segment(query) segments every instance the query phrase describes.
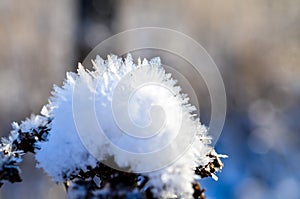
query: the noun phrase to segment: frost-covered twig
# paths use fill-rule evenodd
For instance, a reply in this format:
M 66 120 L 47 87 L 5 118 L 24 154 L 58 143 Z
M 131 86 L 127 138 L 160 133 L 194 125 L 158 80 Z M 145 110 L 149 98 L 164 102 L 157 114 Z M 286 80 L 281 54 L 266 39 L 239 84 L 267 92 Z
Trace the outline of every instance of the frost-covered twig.
M 147 185 L 149 178 L 140 174 L 129 173 L 116 170 L 109 167 L 99 162 L 95 168 L 88 168 L 87 171 L 80 170 L 79 175 L 73 175 L 64 181 L 65 186 L 68 191 L 71 198 L 144 198 L 154 198 L 152 191 L 152 187 Z M 17 123 L 13 123 L 13 129 L 9 138 L 2 138 L 1 149 L 1 168 L 0 172 L 1 186 L 6 180 L 12 183 L 21 181 L 20 174 L 20 170 L 18 165 L 22 160 L 22 156 L 27 152 L 33 152 L 39 149 L 37 142 L 46 141 L 48 133 L 50 129 L 51 119 L 40 116 L 34 116 L 18 125 Z M 203 178 L 214 175 L 214 173 L 221 170 L 223 166 L 216 152 L 213 149 L 207 156 L 212 159 L 207 165 L 196 168 L 195 173 Z M 193 183 L 194 195 L 193 193 L 194 198 L 205 198 L 203 189 L 201 189 L 200 184 L 198 182 Z
M 206 155 L 211 159 L 209 162 L 209 163 L 203 166 L 203 165 L 196 167 L 195 173 L 203 178 L 207 177 L 211 177 L 216 180 L 218 180 L 217 175 L 216 177 L 215 173 L 221 171 L 224 166 L 220 158 L 227 158 L 227 155 L 220 155 L 216 153 L 214 149 L 212 149 L 210 153 Z
M 49 124 L 52 119 L 41 116 L 31 116 L 31 118 L 24 121 L 19 125 L 15 122 L 12 125 L 13 129 L 10 133 L 9 138 L 1 138 L 0 151 L 0 185 L 2 185 L 4 181 L 8 181 L 13 183 L 21 181 L 20 174 L 19 164 L 22 160 L 22 157 L 25 153 L 30 152 L 34 153 L 36 149 L 39 149 L 37 142 L 42 142 L 47 140 L 47 136 L 49 131 Z
M 113 55 L 104 60 L 98 56 L 93 62 L 95 71 L 87 71 L 79 64 L 78 73 L 68 73 L 62 88 L 55 86 L 48 105 L 44 107 L 40 115 L 31 117 L 20 124 L 13 123 L 13 129 L 8 139 L 2 139 L 0 151 L 0 182 L 8 181 L 13 182 L 21 182 L 19 164 L 22 160 L 22 156 L 28 152 L 36 153 L 37 167 L 42 168 L 55 182 L 63 183 L 71 199 L 93 198 L 205 198 L 198 179 L 210 176 L 216 178 L 214 173 L 220 171 L 223 166 L 218 155 L 210 145 L 210 140 L 206 127 L 202 125 L 194 112 L 195 108 L 190 104 L 187 95 L 181 93 L 180 87 L 175 86 L 176 82 L 163 68 L 158 58 L 149 61 L 145 60 L 135 65 L 130 55 L 124 60 Z M 142 147 L 151 149 L 157 147 L 162 140 L 172 140 L 176 134 L 176 117 L 171 106 L 170 113 L 166 113 L 171 119 L 164 130 L 164 135 L 154 143 L 144 144 L 142 139 L 133 142 L 121 133 L 113 121 L 111 106 L 113 95 L 119 83 L 125 79 L 123 90 L 127 91 L 128 87 L 140 86 L 136 82 L 147 80 L 159 82 L 161 87 L 169 89 L 173 94 L 169 97 L 165 92 L 158 88 L 149 92 L 140 92 L 138 97 L 143 97 L 154 104 L 159 103 L 163 106 L 169 107 L 175 101 L 175 108 L 180 108 L 183 116 L 181 126 L 187 135 L 195 135 L 194 140 L 190 147 L 173 163 L 152 171 L 139 172 L 128 172 L 137 169 L 144 171 L 143 167 L 147 168 L 150 166 L 133 158 L 115 153 L 108 143 L 100 139 L 97 143 L 90 142 L 91 148 L 96 149 L 98 155 L 96 158 L 83 142 L 78 127 L 74 118 L 74 96 L 81 95 L 94 96 L 94 103 L 98 105 L 99 110 L 95 110 L 105 129 L 110 129 L 107 133 L 112 135 L 111 139 L 129 150 L 137 149 L 140 143 Z M 76 105 L 81 109 L 79 123 L 88 124 L 90 119 L 86 112 L 88 105 L 79 100 Z M 102 163 L 110 159 L 119 168 L 128 168 L 119 170 Z M 139 113 L 136 108 L 133 117 L 145 119 L 148 113 Z M 147 162 L 163 162 L 166 156 L 154 156 L 154 159 Z M 180 141 L 171 146 L 179 148 L 186 139 L 184 135 Z M 86 125 L 83 134 L 89 131 L 92 126 Z M 168 156 L 172 156 L 173 151 L 169 151 Z M 153 115 L 158 118 L 161 115 Z

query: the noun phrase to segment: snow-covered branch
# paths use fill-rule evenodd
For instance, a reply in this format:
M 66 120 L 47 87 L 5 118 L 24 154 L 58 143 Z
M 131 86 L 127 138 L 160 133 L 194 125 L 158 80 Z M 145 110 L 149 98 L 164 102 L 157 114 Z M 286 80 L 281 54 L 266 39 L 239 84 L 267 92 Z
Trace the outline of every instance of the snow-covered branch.
M 166 73 L 161 64 L 159 58 L 134 64 L 130 54 L 124 60 L 113 55 L 104 60 L 98 57 L 93 62 L 95 71 L 89 71 L 79 64 L 78 73 L 68 73 L 62 88 L 55 86 L 49 102 L 43 109 L 40 115 L 32 116 L 19 124 L 13 123 L 13 129 L 7 139 L 3 138 L 0 146 L 0 183 L 8 182 L 21 182 L 19 165 L 24 154 L 28 152 L 34 153 L 37 161 L 37 167 L 42 168 L 56 182 L 64 184 L 71 199 L 93 198 L 204 198 L 204 190 L 200 187 L 199 180 L 205 177 L 212 177 L 217 180 L 215 173 L 221 170 L 223 166 L 220 157 L 226 157 L 216 153 L 210 143 L 210 138 L 207 134 L 207 128 L 201 124 L 195 113 L 195 109 L 189 102 L 187 95 L 181 93 L 181 89 L 171 75 Z M 163 134 L 154 142 L 145 142 L 145 138 L 138 137 L 132 140 L 132 135 L 139 135 L 143 136 L 144 128 L 130 128 L 131 137 L 121 132 L 117 125 L 112 109 L 115 103 L 117 107 L 125 101 L 125 106 L 129 104 L 128 99 L 123 98 L 129 91 L 138 90 L 146 81 L 156 84 L 136 93 L 137 97 L 131 107 L 131 117 L 143 123 L 145 118 L 149 117 L 149 112 L 143 110 L 147 110 L 147 103 L 161 106 L 164 113 L 152 111 L 150 117 L 165 119 L 164 128 L 159 131 Z M 93 114 L 97 116 L 111 141 L 119 147 L 143 155 L 154 149 L 165 149 L 164 141 L 171 141 L 171 149 L 150 158 L 139 159 L 122 152 L 117 153 L 112 144 L 105 141 L 105 137 L 97 138 L 89 135 L 90 140 L 84 140 L 86 133 L 96 129 L 91 122 Z M 90 105 L 76 98 L 85 97 L 93 102 L 98 109 L 92 114 L 86 111 Z M 127 121 L 123 113 L 118 113 L 122 121 Z M 171 157 L 175 158 L 171 165 L 167 160 Z M 179 148 L 186 143 L 190 145 L 186 148 Z M 149 126 L 150 130 L 157 129 L 156 126 Z M 181 118 L 177 114 L 176 109 L 180 110 Z M 75 121 L 79 110 L 79 120 Z M 180 122 L 180 129 L 175 125 Z M 119 96 L 114 102 L 114 96 Z M 146 99 L 142 104 L 140 99 Z M 181 139 L 176 142 L 177 136 Z M 166 115 L 166 119 L 160 117 Z M 179 134 L 182 129 L 183 135 Z M 73 108 L 77 105 L 79 109 Z M 82 130 L 80 125 L 84 125 Z

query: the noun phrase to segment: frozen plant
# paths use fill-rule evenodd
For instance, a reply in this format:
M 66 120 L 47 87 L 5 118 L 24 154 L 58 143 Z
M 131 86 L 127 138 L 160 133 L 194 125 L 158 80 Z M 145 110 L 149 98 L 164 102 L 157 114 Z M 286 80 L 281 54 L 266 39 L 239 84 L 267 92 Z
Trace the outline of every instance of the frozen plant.
M 105 61 L 98 56 L 93 61 L 94 71 L 87 70 L 79 63 L 77 73 L 68 72 L 62 88 L 55 86 L 48 104 L 44 106 L 40 115 L 32 116 L 19 124 L 13 123 L 13 128 L 8 139 L 2 138 L 0 149 L 0 179 L 1 185 L 6 181 L 13 182 L 21 182 L 19 165 L 24 154 L 28 152 L 34 153 L 37 161 L 37 167 L 42 168 L 55 182 L 64 184 L 71 199 L 92 198 L 205 198 L 204 191 L 200 186 L 199 180 L 204 177 L 212 177 L 217 180 L 215 173 L 221 170 L 223 165 L 219 158 L 223 156 L 217 154 L 211 145 L 210 137 L 207 133 L 207 128 L 201 124 L 199 119 L 195 113 L 195 107 L 190 104 L 187 95 L 183 94 L 170 74 L 167 74 L 162 66 L 159 58 L 155 58 L 149 61 L 145 59 L 135 64 L 130 54 L 124 59 L 111 54 Z M 95 112 L 109 140 L 125 150 L 143 153 L 160 147 L 162 140 L 166 141 L 174 139 L 177 135 L 176 128 L 176 115 L 171 105 L 178 106 L 182 112 L 181 127 L 185 133 L 182 138 L 184 142 L 185 135 L 194 135 L 192 144 L 174 162 L 158 169 L 148 170 L 155 163 L 164 161 L 168 157 L 161 155 L 146 163 L 131 157 L 115 151 L 107 140 L 96 138 L 91 138 L 97 140 L 96 144 L 92 142 L 88 148 L 82 140 L 74 115 L 74 98 L 78 96 L 73 92 L 79 93 L 79 97 L 93 96 L 93 102 L 96 107 Z M 159 86 L 165 88 L 171 92 L 172 96 L 168 95 L 164 89 L 150 87 L 143 92 L 139 92 L 136 100 L 130 106 L 132 110 L 132 118 L 141 123 L 145 122 L 144 118 L 149 117 L 149 112 L 143 111 L 150 104 L 160 104 L 164 108 L 167 120 L 161 134 L 155 142 L 147 142 L 126 136 L 116 123 L 111 105 L 114 101 L 114 95 L 121 81 L 125 93 L 139 86 L 137 82 L 149 81 L 159 83 Z M 89 124 L 90 117 L 85 117 L 88 105 L 79 100 L 76 105 L 79 106 L 80 123 Z M 171 157 L 176 155 L 181 144 L 175 142 L 171 144 L 174 150 L 170 150 L 167 155 Z M 132 128 L 130 133 L 136 135 L 143 133 Z M 159 118 L 160 112 L 151 112 L 153 118 Z M 105 164 L 110 158 L 116 167 Z M 93 127 L 86 125 L 84 131 L 89 132 Z M 90 148 L 96 149 L 97 155 L 91 153 Z M 145 103 L 140 103 L 139 99 L 147 99 Z M 118 97 L 117 104 L 122 103 Z M 116 168 L 125 168 L 120 170 Z

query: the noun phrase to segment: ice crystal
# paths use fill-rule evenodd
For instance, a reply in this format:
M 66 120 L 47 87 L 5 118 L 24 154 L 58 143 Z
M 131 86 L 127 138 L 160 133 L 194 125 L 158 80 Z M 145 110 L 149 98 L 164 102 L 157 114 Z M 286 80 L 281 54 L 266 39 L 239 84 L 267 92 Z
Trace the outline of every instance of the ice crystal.
M 183 94 L 176 81 L 163 68 L 159 58 L 155 58 L 149 61 L 145 59 L 135 64 L 130 54 L 124 59 L 111 54 L 105 61 L 98 56 L 93 60 L 94 70 L 89 72 L 79 63 L 77 73 L 67 73 L 67 77 L 62 87 L 54 86 L 52 96 L 42 110 L 40 116 L 33 116 L 19 124 L 13 122 L 13 129 L 8 139 L 2 139 L 0 150 L 0 165 L 1 183 L 5 180 L 13 182 L 20 181 L 18 164 L 24 152 L 34 152 L 37 162 L 37 167 L 42 168 L 54 181 L 65 184 L 68 189 L 71 198 L 101 197 L 106 199 L 110 195 L 116 197 L 159 198 L 199 198 L 203 196 L 203 192 L 199 187 L 198 182 L 199 178 L 209 176 L 214 177 L 214 173 L 220 170 L 223 166 L 210 144 L 210 139 L 207 133 L 207 128 L 201 124 L 195 113 L 195 107 L 190 104 L 187 95 Z M 150 168 L 152 163 L 163 162 L 166 157 L 165 153 L 148 162 L 144 163 L 129 156 L 116 153 L 105 140 L 97 140 L 98 157 L 94 157 L 86 147 L 81 140 L 74 118 L 74 93 L 78 85 L 88 88 L 88 93 L 78 91 L 83 95 L 87 94 L 94 96 L 94 100 L 97 107 L 96 112 L 103 129 L 106 130 L 111 141 L 117 143 L 119 147 L 129 151 L 134 151 L 142 153 L 157 149 L 164 141 L 173 140 L 176 136 L 176 108 L 180 108 L 182 112 L 181 127 L 187 135 L 195 135 L 191 144 L 176 161 L 159 169 L 148 172 L 128 173 L 111 168 L 100 162 L 108 158 L 113 158 L 116 165 L 121 168 L 129 168 L 128 171 L 140 170 L 144 168 Z M 150 113 L 144 110 L 151 104 L 159 104 L 163 107 L 166 107 L 165 114 L 167 118 L 163 136 L 158 136 L 157 142 L 148 142 L 131 139 L 125 136 L 114 120 L 111 104 L 113 100 L 115 91 L 120 81 L 133 71 L 139 71 L 125 82 L 125 90 L 144 80 L 158 82 L 173 93 L 170 98 L 163 90 L 151 87 L 144 92 L 140 92 L 135 102 L 130 106 L 133 120 L 141 124 L 146 123 Z M 81 123 L 89 123 L 90 117 L 81 117 Z M 171 145 L 176 153 L 180 143 Z M 78 104 L 83 111 L 87 104 Z M 130 133 L 136 135 L 140 133 L 133 129 Z M 147 99 L 145 103 L 140 103 L 139 99 Z M 160 118 L 155 113 L 152 118 Z M 173 150 L 166 155 L 172 156 Z M 89 125 L 85 128 L 89 132 Z M 174 104 L 179 106 L 174 108 Z

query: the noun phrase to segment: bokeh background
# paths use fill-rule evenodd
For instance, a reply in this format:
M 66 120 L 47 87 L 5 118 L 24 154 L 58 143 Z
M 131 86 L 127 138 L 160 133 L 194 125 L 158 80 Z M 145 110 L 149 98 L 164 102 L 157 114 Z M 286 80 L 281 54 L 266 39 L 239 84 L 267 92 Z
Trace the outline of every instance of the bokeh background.
M 30 0 L 25 1 L 9 0 L 0 0 L 0 131 L 2 136 L 7 136 L 10 130 L 10 123 L 14 121 L 19 122 L 32 113 L 38 113 L 49 97 L 53 83 L 61 85 L 66 71 L 75 71 L 78 62 L 83 60 L 90 50 L 100 42 L 112 35 L 131 28 L 154 26 L 169 28 L 185 33 L 203 45 L 217 64 L 223 77 L 227 93 L 228 105 L 227 117 L 223 132 L 216 146 L 217 151 L 229 155 L 229 159 L 224 160 L 226 166 L 216 182 L 211 179 L 204 179 L 200 182 L 205 189 L 208 198 L 252 199 L 281 198 L 300 199 L 300 174 L 299 170 L 300 158 L 300 7 L 299 0 L 255 0 L 249 1 L 229 0 L 225 1 L 213 0 L 209 1 L 189 0 L 142 1 L 138 0 L 104 1 L 90 0 L 54 0 L 50 1 Z M 21 197 L 25 199 L 56 199 L 65 198 L 64 188 L 52 182 L 40 169 L 35 169 L 34 157 L 28 153 L 22 165 L 22 175 L 24 182 L 17 184 L 5 184 L 0 191 L 0 199 L 16 199 Z M 209 99 L 204 89 L 197 94 L 200 99 L 201 119 L 207 124 L 209 116 Z M 191 79 L 192 84 L 198 83 Z

